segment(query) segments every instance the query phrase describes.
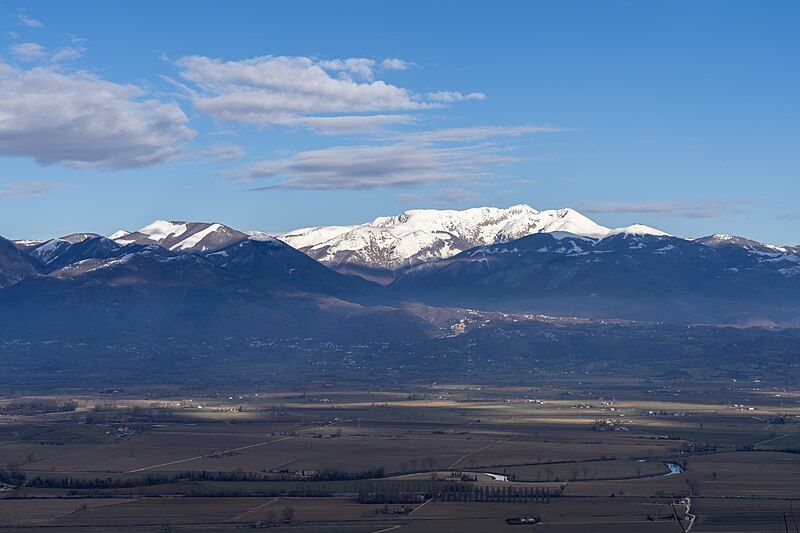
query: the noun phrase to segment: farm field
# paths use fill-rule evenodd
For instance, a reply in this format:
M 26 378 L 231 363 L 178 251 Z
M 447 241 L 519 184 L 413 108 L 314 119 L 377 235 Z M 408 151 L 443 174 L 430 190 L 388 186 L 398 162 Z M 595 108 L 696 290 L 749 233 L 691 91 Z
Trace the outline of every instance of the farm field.
M 137 393 L 8 395 L 0 400 L 0 528 L 4 531 L 232 531 L 265 526 L 277 531 L 519 531 L 524 519 L 543 532 L 681 531 L 783 531 L 800 507 L 800 454 L 794 445 L 800 437 L 800 395 L 786 389 L 767 394 L 733 388 L 712 398 L 684 384 L 684 394 L 654 400 L 644 388 L 635 400 L 636 382 L 570 386 L 561 381 L 527 388 L 438 385 L 380 392 L 351 390 L 258 391 L 149 397 Z

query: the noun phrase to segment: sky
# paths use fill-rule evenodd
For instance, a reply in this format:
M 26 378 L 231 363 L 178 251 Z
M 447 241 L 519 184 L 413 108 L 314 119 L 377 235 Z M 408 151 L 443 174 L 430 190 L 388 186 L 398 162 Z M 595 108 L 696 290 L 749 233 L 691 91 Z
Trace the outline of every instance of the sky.
M 526 203 L 538 209 L 573 207 L 607 227 L 643 223 L 683 237 L 725 232 L 783 245 L 800 243 L 800 2 L 563 1 L 541 2 L 290 2 L 132 1 L 0 2 L 0 236 L 39 239 L 86 231 L 109 234 L 119 229 L 135 230 L 156 219 L 220 222 L 238 229 L 280 232 L 306 226 L 357 223 L 415 208 L 459 209 L 487 205 L 502 207 Z

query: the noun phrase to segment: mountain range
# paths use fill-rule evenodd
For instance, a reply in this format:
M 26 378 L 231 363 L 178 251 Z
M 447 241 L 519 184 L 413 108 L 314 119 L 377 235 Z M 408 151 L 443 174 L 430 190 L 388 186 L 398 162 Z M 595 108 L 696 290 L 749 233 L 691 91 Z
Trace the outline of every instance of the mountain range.
M 404 310 L 402 300 L 385 288 L 357 277 L 341 275 L 276 239 L 238 238 L 232 229 L 217 229 L 232 240 L 203 252 L 202 238 L 193 246 L 178 247 L 165 235 L 152 235 L 177 251 L 158 244 L 133 242 L 123 245 L 105 237 L 92 234 L 72 235 L 21 248 L 0 238 L 0 284 L 0 339 L 33 338 L 39 339 L 98 340 L 110 337 L 135 339 L 184 338 L 197 340 L 236 336 L 270 337 L 315 336 L 334 338 L 363 337 L 390 328 L 398 337 L 420 335 L 421 320 Z
M 303 228 L 279 235 L 283 241 L 340 272 L 353 273 L 378 282 L 388 283 L 402 270 L 425 262 L 447 258 L 474 247 L 509 241 L 536 233 L 566 233 L 587 237 L 598 238 L 629 229 L 625 228 L 613 230 L 600 225 L 571 208 L 539 211 L 525 204 L 504 209 L 485 207 L 462 210 L 411 210 L 396 216 L 378 218 L 368 223 L 346 226 L 332 226 Z M 664 233 L 638 224 L 637 231 L 654 234 Z
M 27 338 L 98 339 L 120 335 L 130 339 L 247 337 L 256 339 L 292 336 L 340 339 L 392 339 L 453 334 L 453 326 L 468 309 L 491 312 L 688 323 L 800 325 L 800 247 L 770 245 L 723 234 L 689 240 L 638 224 L 616 229 L 603 227 L 572 209 L 538 211 L 523 204 L 504 209 L 487 207 L 457 211 L 416 210 L 358 225 L 306 228 L 271 237 L 259 232 L 244 232 L 216 223 L 156 221 L 136 231 L 119 231 L 108 237 L 92 233 L 74 234 L 45 241 L 0 241 L 0 340 Z
M 797 248 L 779 248 L 720 234 L 690 241 L 672 236 L 620 231 L 600 239 L 560 233 L 539 233 L 509 242 L 473 248 L 453 257 L 407 269 L 390 286 L 398 292 L 431 304 L 513 312 L 529 312 L 593 318 L 619 318 L 680 323 L 729 323 L 734 324 L 795 323 L 800 315 L 800 255 Z

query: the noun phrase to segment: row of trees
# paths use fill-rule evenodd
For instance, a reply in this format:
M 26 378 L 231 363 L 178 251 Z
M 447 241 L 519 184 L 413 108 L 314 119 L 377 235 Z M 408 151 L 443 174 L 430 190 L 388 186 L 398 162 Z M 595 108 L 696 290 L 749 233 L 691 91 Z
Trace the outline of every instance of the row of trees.
M 42 488 L 87 489 L 103 489 L 128 488 L 172 483 L 180 481 L 225 481 L 246 482 L 271 481 L 269 475 L 258 472 L 240 471 L 186 471 L 171 475 L 150 474 L 144 477 L 132 478 L 109 477 L 103 478 L 76 478 L 64 476 L 37 476 L 29 479 L 26 484 L 31 487 Z M 382 467 L 359 472 L 348 472 L 335 469 L 327 469 L 307 478 L 306 481 L 339 481 L 373 479 L 384 477 L 385 472 Z M 0 481 L 18 485 L 25 481 L 25 475 L 15 463 L 0 471 Z
M 73 490 L 86 489 L 103 489 L 126 488 L 164 484 L 170 483 L 179 480 L 178 476 L 162 475 L 148 475 L 143 478 L 114 478 L 110 477 L 104 478 L 75 478 L 64 476 L 37 476 L 29 479 L 26 485 L 35 488 L 60 488 Z
M 418 503 L 425 500 L 427 495 L 414 492 L 401 492 L 384 490 L 374 491 L 365 491 L 363 490 L 358 492 L 358 501 L 362 504 L 405 504 Z
M 462 483 L 454 483 L 442 486 L 437 495 L 437 500 L 449 502 L 504 502 L 508 503 L 539 502 L 549 503 L 551 497 L 557 496 L 559 492 L 544 488 L 501 486 L 485 486 Z
M 90 489 L 103 489 L 126 488 L 173 483 L 180 481 L 230 481 L 245 482 L 264 481 L 268 478 L 264 474 L 256 472 L 234 471 L 185 471 L 170 475 L 149 474 L 145 477 L 129 478 L 112 477 L 100 478 L 75 478 L 64 476 L 37 476 L 28 480 L 27 485 L 32 487 L 43 488 Z
M 361 490 L 358 495 L 358 502 L 366 504 L 401 504 L 416 503 L 434 497 L 439 501 L 450 502 L 481 502 L 504 503 L 521 503 L 534 502 L 549 503 L 551 498 L 559 495 L 560 491 L 552 491 L 546 488 L 519 487 L 505 486 L 487 486 L 464 483 L 450 483 L 439 486 L 435 491 L 421 492 L 402 490 L 392 490 L 388 487 L 376 490 Z
M 53 413 L 68 412 L 76 411 L 78 403 L 74 401 L 34 400 L 29 400 L 27 401 L 10 403 L 0 408 L 0 414 L 15 415 L 29 415 Z

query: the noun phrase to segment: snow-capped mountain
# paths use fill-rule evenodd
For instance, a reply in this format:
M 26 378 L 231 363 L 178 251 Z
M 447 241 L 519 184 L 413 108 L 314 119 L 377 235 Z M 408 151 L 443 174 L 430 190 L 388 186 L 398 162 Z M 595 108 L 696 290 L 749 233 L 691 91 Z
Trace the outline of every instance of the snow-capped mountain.
M 134 232 L 120 231 L 108 238 L 94 233 L 74 234 L 41 242 L 0 240 L 0 323 L 15 320 L 16 327 L 32 327 L 47 311 L 50 322 L 38 324 L 42 332 L 68 324 L 63 317 L 75 311 L 70 327 L 108 328 L 126 312 L 142 327 L 155 316 L 177 323 L 184 316 L 203 317 L 203 328 L 246 326 L 259 333 L 270 320 L 295 320 L 295 333 L 308 332 L 301 324 L 306 309 L 315 314 L 314 327 L 339 328 L 326 315 L 327 306 L 334 305 L 337 313 L 356 313 L 364 321 L 379 316 L 417 326 L 402 317 L 404 302 L 441 306 L 596 317 L 673 321 L 800 324 L 800 247 L 769 245 L 720 233 L 694 240 L 671 236 L 659 230 L 638 224 L 616 229 L 604 228 L 572 209 L 540 211 L 521 204 L 508 209 L 482 208 L 459 211 L 414 210 L 361 225 L 311 228 L 274 238 L 262 232 L 243 233 L 218 223 L 156 221 Z M 357 273 L 373 280 L 381 275 L 388 288 L 344 273 Z M 423 305 L 433 316 L 441 311 Z
M 205 252 L 216 251 L 233 243 L 249 238 L 246 234 L 218 223 L 189 222 L 157 220 L 152 223 L 134 232 L 123 230 L 114 233 L 109 238 L 123 246 L 129 244 L 157 244 L 171 251 L 178 252 Z
M 670 236 L 669 234 L 660 230 L 641 224 L 634 224 L 626 227 L 618 228 L 610 231 L 605 237 L 617 235 L 623 235 L 627 236 L 636 235 L 665 236 Z
M 380 217 L 370 222 L 357 225 L 302 228 L 280 235 L 280 239 L 339 271 L 358 274 L 375 280 L 386 281 L 392 279 L 398 270 L 411 267 L 424 262 L 448 258 L 474 247 L 509 241 L 537 233 L 565 233 L 584 237 L 599 238 L 620 233 L 666 235 L 661 231 L 639 225 L 614 230 L 600 225 L 571 208 L 540 211 L 522 203 L 505 209 L 485 207 L 462 210 L 411 210 L 396 216 Z
M 461 210 L 411 210 L 395 216 L 380 217 L 368 223 L 344 226 L 309 227 L 278 235 L 279 239 L 339 272 L 359 275 L 370 280 L 388 283 L 402 270 L 424 262 L 447 258 L 474 247 L 509 241 L 534 233 L 562 233 L 594 238 L 623 233 L 662 235 L 662 231 L 640 225 L 611 229 L 598 224 L 573 209 L 563 209 L 539 211 L 527 205 L 521 204 L 506 208 L 484 207 Z M 120 246 L 132 244 L 157 245 L 174 252 L 207 253 L 244 240 L 265 238 L 267 233 L 256 231 L 245 233 L 218 223 L 157 220 L 136 231 L 120 230 L 108 237 Z

